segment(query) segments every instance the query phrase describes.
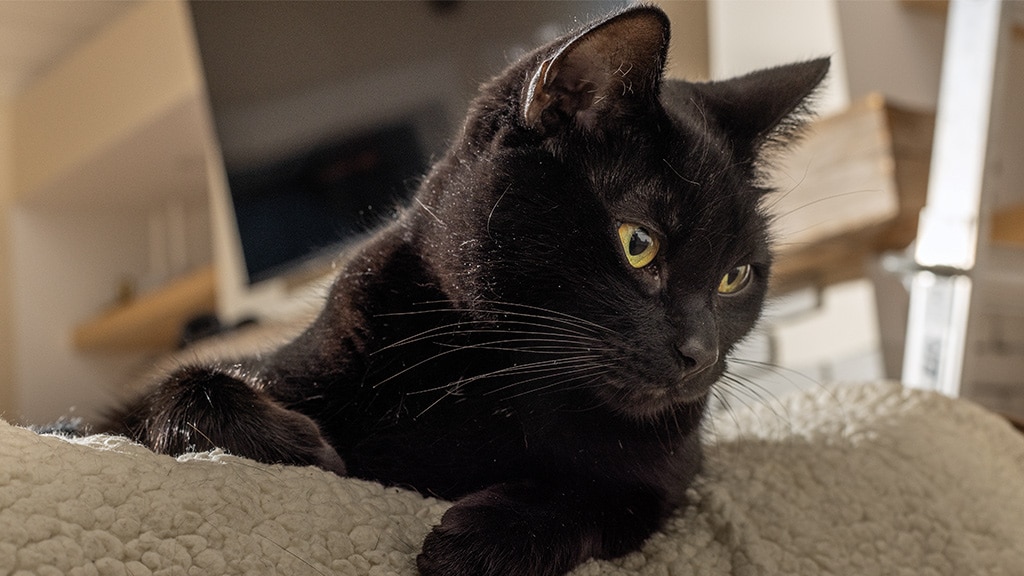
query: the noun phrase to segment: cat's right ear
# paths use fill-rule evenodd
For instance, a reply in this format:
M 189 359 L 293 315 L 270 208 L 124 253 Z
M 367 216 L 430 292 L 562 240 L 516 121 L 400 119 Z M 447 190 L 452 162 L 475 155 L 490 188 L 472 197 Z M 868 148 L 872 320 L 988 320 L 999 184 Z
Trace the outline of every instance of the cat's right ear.
M 528 128 L 549 134 L 572 122 L 588 130 L 611 118 L 620 117 L 634 107 L 648 105 L 657 100 L 669 41 L 669 20 L 662 11 L 653 7 L 639 7 L 619 13 L 570 38 L 550 56 L 542 61 L 527 81 L 522 116 Z

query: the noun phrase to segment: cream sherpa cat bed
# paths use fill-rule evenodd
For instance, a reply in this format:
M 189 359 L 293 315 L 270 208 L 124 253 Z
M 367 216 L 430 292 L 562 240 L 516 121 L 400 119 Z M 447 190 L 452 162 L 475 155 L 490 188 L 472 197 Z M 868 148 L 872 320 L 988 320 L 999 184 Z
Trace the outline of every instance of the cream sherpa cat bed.
M 577 569 L 576 575 L 793 574 L 1024 574 L 1024 439 L 1001 419 L 969 403 L 884 383 L 793 396 L 775 405 L 721 415 L 709 424 L 708 468 L 691 491 L 693 505 L 679 513 L 638 552 L 612 562 L 591 561 Z M 419 542 L 446 509 L 446 503 L 309 468 L 269 466 L 215 452 L 178 458 L 162 457 L 119 439 L 99 436 L 70 441 L 3 424 L 0 428 L 0 574 L 148 575 L 161 574 L 412 575 Z

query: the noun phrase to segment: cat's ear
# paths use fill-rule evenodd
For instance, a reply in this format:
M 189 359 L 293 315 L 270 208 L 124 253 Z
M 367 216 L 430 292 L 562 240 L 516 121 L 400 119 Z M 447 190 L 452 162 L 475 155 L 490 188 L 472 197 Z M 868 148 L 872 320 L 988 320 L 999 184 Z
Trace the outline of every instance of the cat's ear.
M 733 79 L 696 85 L 705 112 L 710 112 L 734 142 L 746 142 L 750 147 L 749 152 L 753 155 L 764 142 L 780 139 L 799 127 L 808 116 L 808 103 L 828 72 L 830 64 L 828 57 L 761 70 Z
M 572 121 L 590 129 L 611 115 L 623 112 L 634 106 L 657 100 L 669 39 L 669 20 L 662 11 L 653 7 L 640 7 L 617 14 L 571 38 L 535 69 L 526 86 L 522 115 L 528 127 L 548 133 Z

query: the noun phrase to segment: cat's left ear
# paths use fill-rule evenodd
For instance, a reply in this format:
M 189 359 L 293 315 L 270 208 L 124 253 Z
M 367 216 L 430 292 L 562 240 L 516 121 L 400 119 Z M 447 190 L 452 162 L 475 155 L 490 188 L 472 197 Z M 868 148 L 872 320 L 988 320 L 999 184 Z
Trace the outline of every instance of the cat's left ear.
M 749 147 L 748 154 L 754 155 L 764 143 L 776 140 L 785 141 L 785 136 L 799 127 L 808 116 L 809 102 L 827 74 L 830 66 L 830 58 L 822 58 L 760 70 L 728 80 L 692 85 L 700 96 L 690 100 L 702 102 L 702 112 L 712 115 L 729 136 L 734 144 L 744 143 Z
M 551 56 L 542 61 L 528 81 L 522 113 L 527 127 L 549 133 L 573 121 L 586 128 L 592 128 L 611 115 L 622 113 L 634 106 L 647 104 L 657 99 L 669 41 L 669 19 L 660 9 L 647 6 L 621 12 L 571 38 Z

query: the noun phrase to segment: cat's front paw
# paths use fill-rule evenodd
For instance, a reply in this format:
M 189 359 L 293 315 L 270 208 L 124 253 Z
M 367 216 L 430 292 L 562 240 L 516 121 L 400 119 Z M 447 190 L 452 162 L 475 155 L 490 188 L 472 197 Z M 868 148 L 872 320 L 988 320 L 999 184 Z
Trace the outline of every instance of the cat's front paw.
M 564 574 L 589 555 L 584 549 L 584 543 L 566 518 L 553 518 L 550 511 L 512 500 L 501 491 L 494 488 L 468 496 L 459 501 L 444 515 L 440 524 L 427 535 L 417 562 L 421 576 L 556 576 Z

